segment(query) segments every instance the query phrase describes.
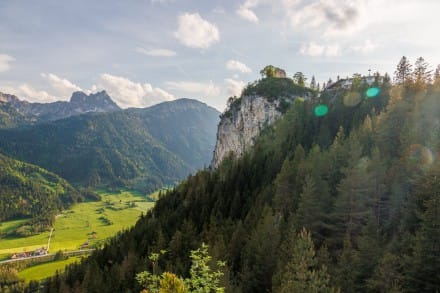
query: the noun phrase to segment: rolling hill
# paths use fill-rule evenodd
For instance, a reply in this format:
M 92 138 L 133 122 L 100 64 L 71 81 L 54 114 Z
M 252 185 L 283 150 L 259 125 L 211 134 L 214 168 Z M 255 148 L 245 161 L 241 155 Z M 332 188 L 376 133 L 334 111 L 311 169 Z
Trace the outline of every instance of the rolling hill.
M 0 221 L 23 217 L 32 217 L 34 223 L 49 223 L 53 220 L 53 216 L 61 209 L 73 203 L 83 199 L 82 195 L 65 180 L 55 174 L 34 165 L 15 160 L 0 154 Z

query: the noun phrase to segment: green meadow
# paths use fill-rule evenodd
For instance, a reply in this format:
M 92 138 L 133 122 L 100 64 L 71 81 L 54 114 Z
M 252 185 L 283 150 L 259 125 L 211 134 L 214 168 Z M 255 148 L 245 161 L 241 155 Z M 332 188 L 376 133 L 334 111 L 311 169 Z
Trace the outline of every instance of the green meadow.
M 36 280 L 39 281 L 54 275 L 56 271 L 60 272 L 60 273 L 64 271 L 65 266 L 72 263 L 80 261 L 82 257 L 69 257 L 68 259 L 39 264 L 25 269 L 19 272 L 18 276 L 28 282 L 32 280 Z
M 54 229 L 51 240 L 50 247 L 51 253 L 61 250 L 79 250 L 86 242 L 89 248 L 94 248 L 104 241 L 118 232 L 131 226 L 136 222 L 140 215 L 153 207 L 154 203 L 151 196 L 145 196 L 135 192 L 130 191 L 110 192 L 103 190 L 96 191 L 101 195 L 102 201 L 77 203 L 69 209 L 64 211 L 56 217 Z M 42 233 L 28 237 L 16 238 L 12 237 L 0 238 L 0 260 L 6 259 L 13 253 L 34 250 L 40 247 L 47 246 L 50 230 Z M 0 227 L 1 235 L 14 230 L 27 221 L 25 220 L 16 220 L 2 223 Z

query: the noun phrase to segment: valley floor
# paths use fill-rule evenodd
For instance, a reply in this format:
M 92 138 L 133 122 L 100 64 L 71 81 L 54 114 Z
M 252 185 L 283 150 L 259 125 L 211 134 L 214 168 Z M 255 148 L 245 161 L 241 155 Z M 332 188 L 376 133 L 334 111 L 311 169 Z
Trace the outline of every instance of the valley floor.
M 144 213 L 154 206 L 153 196 L 144 196 L 138 193 L 130 191 L 110 192 L 103 190 L 97 190 L 103 200 L 79 203 L 74 205 L 69 209 L 64 211 L 56 217 L 53 233 L 51 239 L 49 253 L 54 253 L 58 251 L 71 251 L 98 247 L 108 238 L 114 235 L 121 230 L 128 228 L 134 224 L 142 213 Z M 50 230 L 36 235 L 21 238 L 13 237 L 0 238 L 0 261 L 8 259 L 14 254 L 32 251 L 47 246 Z M 57 270 L 59 270 L 68 264 L 81 258 L 76 257 L 71 257 L 66 260 L 41 264 L 25 269 L 19 275 L 28 281 L 35 278 L 41 279 L 51 275 Z M 4 235 L 16 229 L 27 220 L 15 220 L 1 223 L 0 227 L 1 235 Z

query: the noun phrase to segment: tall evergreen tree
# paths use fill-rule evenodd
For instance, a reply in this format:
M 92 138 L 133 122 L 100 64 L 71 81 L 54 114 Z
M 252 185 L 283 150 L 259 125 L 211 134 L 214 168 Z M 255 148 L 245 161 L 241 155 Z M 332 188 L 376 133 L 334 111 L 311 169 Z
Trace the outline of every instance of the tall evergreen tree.
M 400 85 L 407 85 L 411 80 L 412 66 L 406 56 L 403 56 L 400 60 L 394 73 L 394 82 Z
M 414 65 L 413 77 L 414 81 L 414 86 L 416 90 L 418 90 L 423 89 L 426 85 L 426 84 L 430 83 L 431 79 L 431 72 L 428 68 L 428 63 L 421 57 L 419 57 L 416 61 Z
M 315 76 L 313 75 L 311 79 L 310 85 L 310 89 L 311 88 L 315 90 L 317 89 L 316 80 L 315 81 Z
M 336 290 L 330 286 L 330 275 L 328 274 L 327 267 L 319 264 L 310 232 L 309 232 L 304 228 L 297 236 L 293 234 L 294 240 L 290 240 L 292 244 L 291 247 L 291 251 L 290 260 L 284 268 L 283 271 L 281 284 L 279 288 L 274 288 L 276 292 L 289 293 L 312 292 L 336 292 Z

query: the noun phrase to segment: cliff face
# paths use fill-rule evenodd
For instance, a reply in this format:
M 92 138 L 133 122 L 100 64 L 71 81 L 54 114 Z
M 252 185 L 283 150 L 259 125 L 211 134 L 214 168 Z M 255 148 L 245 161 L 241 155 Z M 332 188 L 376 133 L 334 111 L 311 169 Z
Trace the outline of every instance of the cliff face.
M 279 110 L 279 100 L 270 101 L 262 96 L 254 95 L 256 96 L 245 96 L 238 100 L 231 103 L 230 108 L 222 115 L 221 120 L 218 126 L 216 146 L 211 164 L 211 168 L 216 168 L 225 157 L 232 153 L 234 157 L 239 157 L 253 146 L 254 140 L 265 126 L 269 125 L 276 121 L 282 114 Z

